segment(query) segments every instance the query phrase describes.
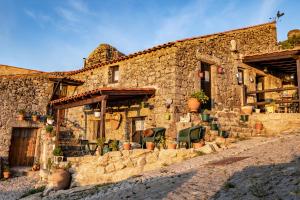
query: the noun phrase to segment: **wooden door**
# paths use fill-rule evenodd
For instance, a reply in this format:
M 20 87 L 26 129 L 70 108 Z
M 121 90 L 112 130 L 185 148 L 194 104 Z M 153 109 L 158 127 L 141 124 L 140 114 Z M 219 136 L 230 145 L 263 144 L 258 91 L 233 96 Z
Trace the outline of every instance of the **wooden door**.
M 10 145 L 9 161 L 11 166 L 32 166 L 34 161 L 34 157 L 35 151 L 36 141 L 37 129 L 31 128 L 14 128 L 12 133 L 11 146 Z
M 201 109 L 206 109 L 210 110 L 211 108 L 212 101 L 211 100 L 211 65 L 207 63 L 203 62 L 201 62 L 201 72 L 203 73 L 203 77 L 201 79 L 201 88 L 209 98 L 208 102 L 205 104 L 201 105 Z

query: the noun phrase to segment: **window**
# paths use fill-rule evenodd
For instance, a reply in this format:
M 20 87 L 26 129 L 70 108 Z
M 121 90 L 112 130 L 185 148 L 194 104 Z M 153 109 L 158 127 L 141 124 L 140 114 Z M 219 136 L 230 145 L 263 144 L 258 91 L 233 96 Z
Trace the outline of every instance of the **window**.
M 117 83 L 119 80 L 119 66 L 114 66 L 110 67 L 109 73 L 109 77 L 110 83 Z
M 244 73 L 243 69 L 238 68 L 240 69 L 238 69 L 237 77 L 237 81 L 239 85 L 243 85 L 244 83 Z

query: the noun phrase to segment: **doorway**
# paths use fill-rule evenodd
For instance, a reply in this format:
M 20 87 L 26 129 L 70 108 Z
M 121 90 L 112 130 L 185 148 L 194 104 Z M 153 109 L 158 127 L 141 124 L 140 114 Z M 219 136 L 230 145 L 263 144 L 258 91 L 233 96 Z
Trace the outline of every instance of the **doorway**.
M 211 65 L 209 63 L 201 62 L 201 69 L 200 69 L 203 74 L 203 76 L 201 78 L 201 88 L 204 92 L 209 98 L 208 102 L 205 104 L 201 105 L 201 109 L 206 109 L 211 110 L 212 106 L 211 93 Z
M 9 160 L 10 166 L 14 167 L 15 166 L 32 166 L 34 162 L 34 159 L 36 142 L 37 130 L 39 129 L 33 128 L 13 128 L 11 142 L 9 154 Z
M 261 91 L 264 90 L 264 76 L 256 76 L 256 89 L 257 91 Z M 258 93 L 256 99 L 257 97 L 257 102 L 260 102 L 265 101 L 265 97 L 264 93 Z

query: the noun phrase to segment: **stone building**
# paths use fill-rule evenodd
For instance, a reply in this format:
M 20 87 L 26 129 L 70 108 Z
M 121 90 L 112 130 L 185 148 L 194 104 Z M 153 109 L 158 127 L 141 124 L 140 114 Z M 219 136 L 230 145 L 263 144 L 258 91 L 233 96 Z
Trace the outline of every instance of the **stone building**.
M 248 105 L 261 106 L 257 102 L 260 96 L 257 91 L 276 88 L 281 88 L 286 85 L 281 77 L 277 73 L 269 73 L 271 64 L 276 61 L 281 71 L 299 78 L 299 56 L 299 49 L 281 51 L 277 43 L 276 22 L 269 23 L 218 33 L 180 40 L 160 45 L 129 55 L 122 54 L 117 49 L 106 44 L 101 45 L 93 51 L 85 61 L 84 67 L 78 70 L 60 73 L 39 73 L 34 76 L 30 75 L 24 75 L 17 79 L 2 75 L 0 86 L 1 90 L 0 99 L 1 114 L 0 127 L 1 140 L 0 145 L 2 157 L 8 157 L 12 130 L 17 127 L 15 122 L 16 112 L 19 108 L 26 108 L 28 112 L 35 111 L 46 114 L 47 109 L 56 115 L 58 120 L 56 129 L 59 137 L 60 131 L 70 130 L 75 137 L 84 137 L 90 140 L 94 140 L 102 135 L 109 139 L 139 141 L 140 130 L 150 127 L 167 127 L 167 137 L 174 138 L 179 130 L 180 119 L 188 113 L 187 101 L 191 94 L 199 89 L 203 89 L 210 99 L 209 103 L 202 106 L 202 110 L 207 109 L 216 112 L 224 110 L 232 111 L 239 110 L 241 106 Z M 279 97 L 278 92 L 263 92 L 263 99 L 275 99 Z M 235 132 L 240 131 L 238 122 L 227 126 L 229 131 L 235 126 Z M 294 71 L 286 71 L 285 67 L 280 64 L 288 62 Z M 94 111 L 100 110 L 101 118 L 95 117 Z M 59 88 L 65 95 L 55 95 Z M 234 113 L 235 120 L 239 122 L 239 115 Z M 285 60 L 274 61 L 274 56 Z M 294 81 L 292 86 L 296 86 L 298 81 Z M 253 95 L 250 91 L 256 91 Z M 17 107 L 14 102 L 18 102 Z

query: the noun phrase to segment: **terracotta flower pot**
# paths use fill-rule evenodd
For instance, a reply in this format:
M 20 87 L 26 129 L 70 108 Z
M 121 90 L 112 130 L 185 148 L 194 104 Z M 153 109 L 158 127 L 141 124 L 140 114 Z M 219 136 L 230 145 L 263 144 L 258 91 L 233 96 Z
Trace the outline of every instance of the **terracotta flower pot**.
M 255 127 L 256 130 L 260 130 L 259 131 L 263 129 L 263 125 L 262 122 L 256 122 Z
M 3 177 L 6 179 L 10 178 L 11 173 L 8 171 L 4 171 L 3 173 Z
M 176 149 L 177 145 L 176 143 L 169 143 L 168 145 L 168 149 Z
M 243 114 L 250 115 L 252 114 L 252 108 L 253 110 L 252 106 L 243 106 L 241 109 Z
M 198 110 L 201 104 L 196 98 L 190 98 L 188 101 L 188 106 L 191 112 L 198 112 Z
M 218 74 L 223 74 L 224 72 L 224 71 L 223 67 L 218 67 L 217 70 Z
M 38 122 L 38 116 L 36 115 L 32 115 L 32 121 L 36 122 L 37 120 Z
M 123 145 L 123 149 L 126 150 L 130 150 L 131 148 L 131 144 L 129 143 L 124 143 Z
M 146 142 L 146 148 L 149 150 L 154 150 L 155 146 L 156 145 L 152 142 Z
M 201 142 L 193 143 L 193 148 L 198 149 L 204 146 L 205 145 L 204 141 Z
M 18 120 L 20 121 L 24 120 L 24 115 L 23 114 L 19 114 L 17 117 Z

